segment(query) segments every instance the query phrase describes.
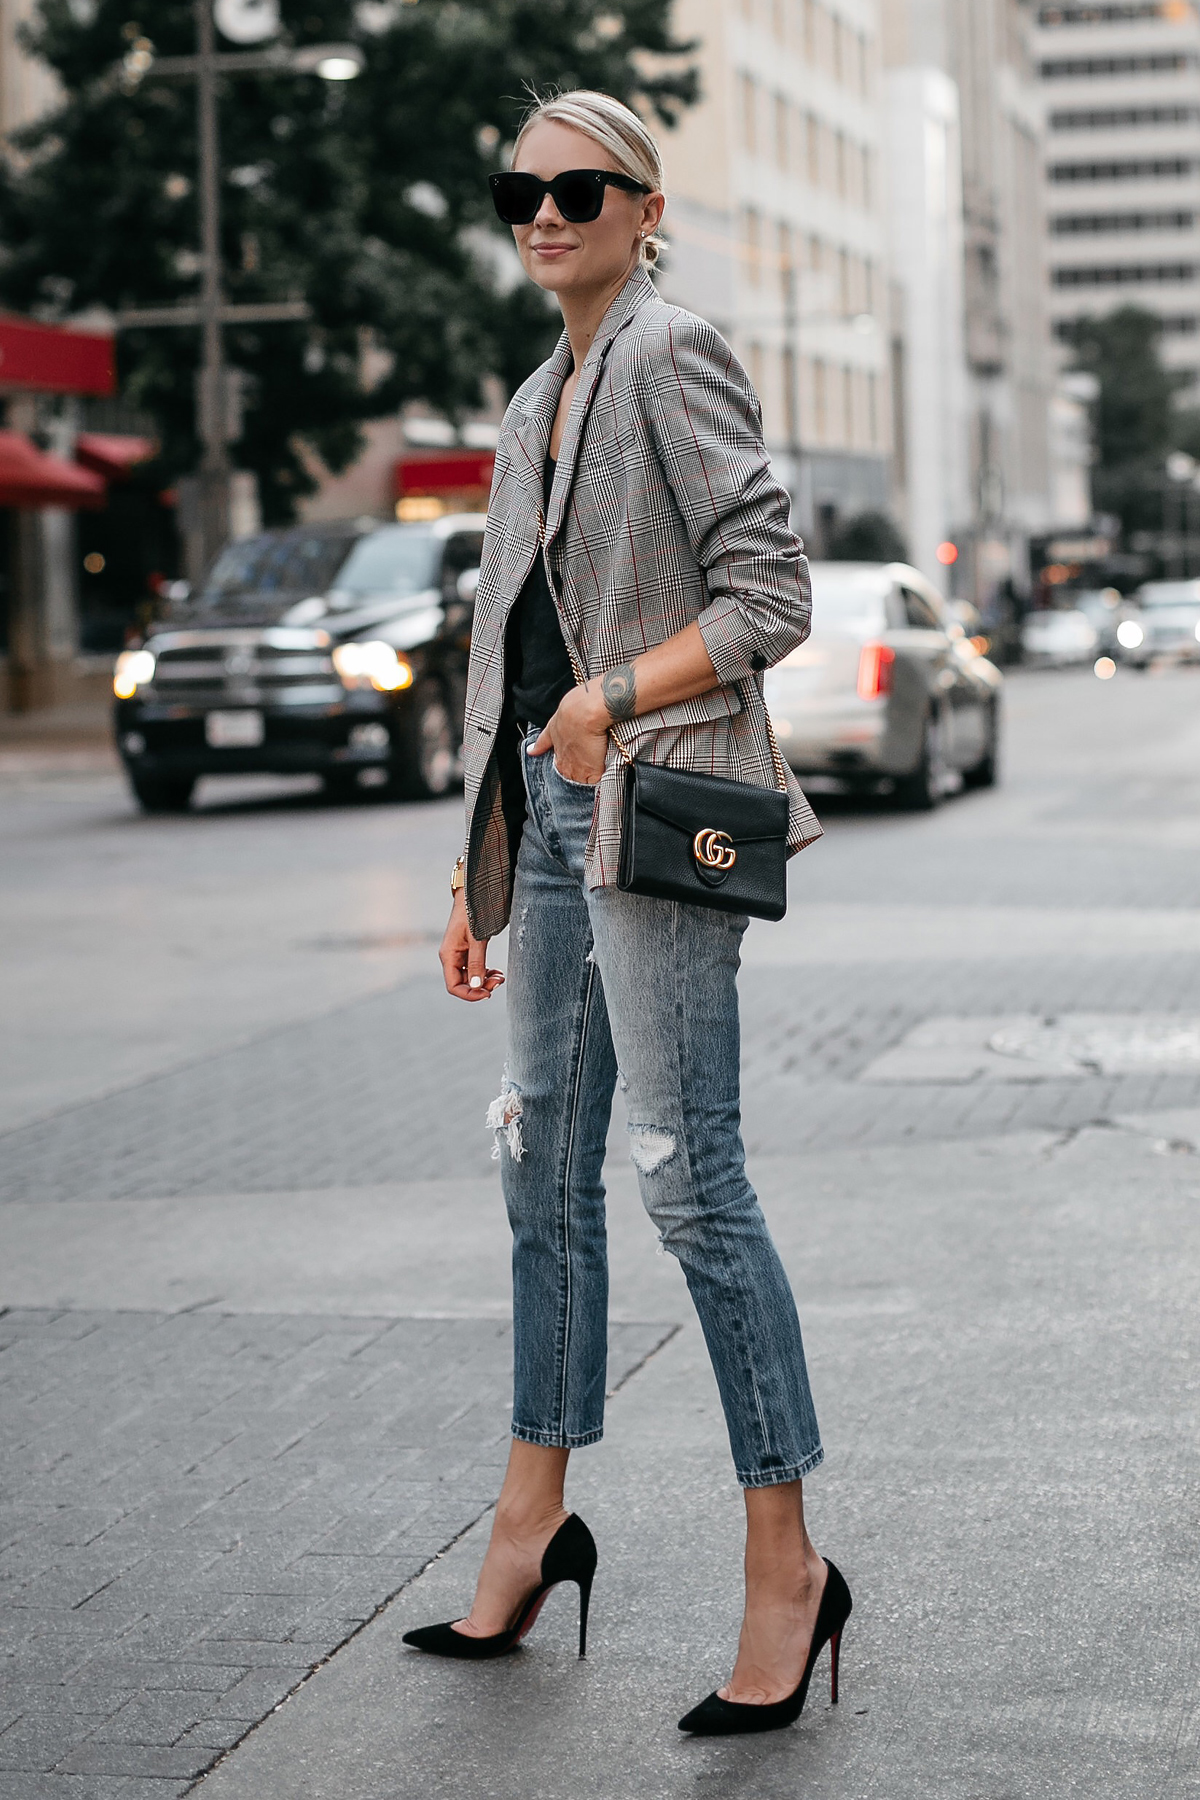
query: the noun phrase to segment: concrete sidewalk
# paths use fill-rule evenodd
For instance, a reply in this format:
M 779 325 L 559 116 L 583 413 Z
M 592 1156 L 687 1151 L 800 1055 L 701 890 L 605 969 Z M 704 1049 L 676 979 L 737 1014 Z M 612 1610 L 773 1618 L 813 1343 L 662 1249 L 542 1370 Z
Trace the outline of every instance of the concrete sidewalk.
M 1200 1605 L 1200 1542 L 1196 1534 L 1200 1247 L 1199 1114 L 1148 1119 L 1124 1128 L 812 1157 L 799 1188 L 794 1163 L 761 1164 L 756 1172 L 800 1297 L 830 1461 L 809 1484 L 815 1534 L 850 1579 L 857 1603 L 843 1653 L 843 1705 L 831 1712 L 823 1667 L 797 1731 L 732 1745 L 682 1741 L 675 1718 L 726 1674 L 736 1638 L 740 1509 L 703 1342 L 690 1321 L 612 1403 L 607 1444 L 576 1457 L 569 1499 L 594 1527 L 602 1551 L 588 1663 L 573 1658 L 573 1589 L 555 1599 L 520 1654 L 496 1666 L 443 1665 L 404 1650 L 403 1630 L 464 1608 L 487 1536 L 484 1519 L 200 1784 L 204 1800 L 576 1800 L 676 1800 L 681 1795 L 893 1800 L 1047 1795 L 1127 1800 L 1200 1794 L 1194 1618 Z

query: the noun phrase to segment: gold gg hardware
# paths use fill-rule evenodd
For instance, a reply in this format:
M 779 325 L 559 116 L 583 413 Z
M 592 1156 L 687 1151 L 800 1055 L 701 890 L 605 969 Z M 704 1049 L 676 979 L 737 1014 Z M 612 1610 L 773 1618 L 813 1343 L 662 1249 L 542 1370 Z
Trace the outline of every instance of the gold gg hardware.
M 737 853 L 729 834 L 706 827 L 697 833 L 693 842 L 693 854 L 696 861 L 701 867 L 728 872 L 737 861 Z

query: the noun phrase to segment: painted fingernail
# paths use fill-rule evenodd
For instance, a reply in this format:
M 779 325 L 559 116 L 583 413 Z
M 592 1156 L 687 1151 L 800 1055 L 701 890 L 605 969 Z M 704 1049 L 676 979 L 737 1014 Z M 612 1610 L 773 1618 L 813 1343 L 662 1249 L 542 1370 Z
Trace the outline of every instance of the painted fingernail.
M 480 989 L 483 985 L 483 979 L 478 976 L 472 976 L 469 981 L 470 988 L 475 989 Z

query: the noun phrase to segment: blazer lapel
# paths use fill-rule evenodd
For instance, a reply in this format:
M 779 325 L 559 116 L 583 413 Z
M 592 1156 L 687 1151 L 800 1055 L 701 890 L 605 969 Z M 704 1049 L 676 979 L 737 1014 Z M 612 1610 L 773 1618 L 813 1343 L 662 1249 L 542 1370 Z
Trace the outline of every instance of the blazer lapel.
M 512 432 L 515 440 L 511 456 L 511 465 L 524 493 L 536 508 L 543 506 L 545 466 L 553 424 L 560 400 L 564 383 L 573 365 L 569 342 L 564 330 L 550 358 L 543 367 L 542 378 L 537 391 L 530 397 L 524 416 Z
M 606 313 L 583 365 L 564 429 L 548 511 L 546 533 L 548 543 L 552 541 L 562 524 L 586 422 L 608 351 L 614 338 L 644 304 L 659 297 L 645 270 L 639 267 L 618 294 Z M 554 409 L 561 397 L 562 380 L 555 388 Z M 570 366 L 568 345 L 568 372 Z

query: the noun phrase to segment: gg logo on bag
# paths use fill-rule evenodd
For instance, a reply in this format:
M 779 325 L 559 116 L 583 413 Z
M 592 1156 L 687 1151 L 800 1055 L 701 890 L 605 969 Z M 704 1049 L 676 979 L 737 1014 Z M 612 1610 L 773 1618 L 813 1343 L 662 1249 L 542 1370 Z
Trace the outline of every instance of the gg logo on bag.
M 693 842 L 693 855 L 700 868 L 727 873 L 736 864 L 737 852 L 728 833 L 706 827 L 697 833 Z

